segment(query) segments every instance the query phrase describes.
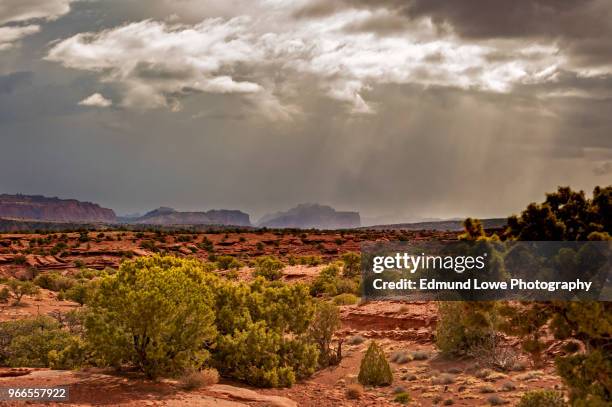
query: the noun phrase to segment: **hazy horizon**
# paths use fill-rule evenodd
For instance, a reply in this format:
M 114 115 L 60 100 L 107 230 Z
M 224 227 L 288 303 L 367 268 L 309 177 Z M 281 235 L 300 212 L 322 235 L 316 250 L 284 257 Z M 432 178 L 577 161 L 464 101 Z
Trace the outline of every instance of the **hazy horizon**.
M 498 5 L 484 0 L 453 2 L 438 0 L 327 1 L 311 0 L 207 1 L 185 0 L 4 0 L 0 8 L 0 193 L 37 194 L 90 201 L 126 214 L 167 206 L 181 210 L 238 209 L 250 214 L 253 222 L 267 213 L 286 210 L 300 203 L 316 202 L 394 223 L 427 218 L 506 217 L 564 184 L 590 193 L 595 185 L 612 184 L 612 47 L 612 3 L 604 0 L 571 1 L 525 0 Z

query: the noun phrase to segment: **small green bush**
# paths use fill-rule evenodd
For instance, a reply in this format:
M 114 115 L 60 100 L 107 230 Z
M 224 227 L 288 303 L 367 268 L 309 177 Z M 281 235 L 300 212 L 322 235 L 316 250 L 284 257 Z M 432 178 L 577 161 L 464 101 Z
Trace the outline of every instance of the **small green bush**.
M 223 376 L 246 382 L 257 387 L 283 387 L 290 386 L 296 381 L 310 376 L 315 372 L 318 362 L 319 350 L 309 329 L 313 321 L 315 309 L 313 299 L 307 291 L 307 287 L 301 284 L 285 284 L 271 283 L 262 278 L 258 278 L 251 284 L 227 282 L 218 286 L 215 292 L 217 296 L 217 324 L 219 335 L 213 355 L 215 366 Z
M 343 278 L 340 273 L 340 268 L 335 264 L 331 264 L 324 268 L 323 268 L 315 280 L 311 283 L 311 294 L 314 296 L 318 296 L 323 295 L 332 297 L 337 295 L 346 293 L 355 294 L 359 292 L 359 285 L 356 279 Z
M 61 328 L 57 321 L 49 317 L 37 317 L 39 318 L 0 323 L 0 336 L 1 340 L 0 363 L 14 367 L 34 367 L 38 368 L 47 367 L 58 369 L 67 369 L 80 367 L 84 361 L 85 345 L 80 338 Z
M 13 279 L 8 282 L 9 289 L 14 299 L 14 304 L 19 305 L 23 297 L 27 295 L 29 296 L 37 294 L 39 292 L 39 288 L 30 281 L 21 281 Z
M 331 347 L 332 339 L 335 332 L 341 325 L 339 311 L 335 305 L 327 302 L 321 302 L 317 304 L 314 319 L 310 328 L 310 334 L 313 340 L 317 344 L 319 351 L 319 355 L 318 362 L 320 367 L 326 367 L 340 362 L 341 355 L 333 354 Z
M 253 275 L 256 277 L 260 276 L 270 281 L 279 280 L 282 276 L 282 271 L 285 267 L 284 263 L 272 256 L 262 256 L 257 259 Z
M 3 287 L 0 291 L 0 303 L 7 303 L 10 297 L 10 291 L 7 287 Z
M 494 343 L 497 314 L 495 306 L 490 303 L 483 302 L 479 303 L 465 302 L 440 302 L 439 307 L 439 320 L 436 326 L 436 344 L 442 353 L 448 356 L 461 356 L 468 355 L 477 350 L 479 354 L 486 350 L 494 351 L 488 347 Z
M 411 399 L 410 395 L 406 392 L 400 392 L 395 395 L 394 401 L 401 404 L 406 404 L 410 402 L 412 400 Z
M 358 378 L 359 383 L 364 385 L 379 386 L 387 386 L 392 384 L 393 378 L 392 372 L 389 364 L 381 347 L 376 342 L 372 341 L 369 346 L 361 362 Z
M 78 282 L 69 289 L 65 291 L 64 298 L 77 303 L 82 306 L 86 303 L 91 294 L 90 284 L 82 282 Z
M 343 262 L 343 276 L 348 278 L 352 278 L 359 277 L 361 269 L 361 254 L 353 252 L 349 252 L 344 254 L 343 254 L 341 258 Z
M 300 256 L 296 256 L 298 257 L 292 255 L 288 257 L 288 264 L 292 266 L 299 265 L 313 266 L 317 266 L 323 264 L 323 260 L 321 256 L 310 255 Z
M 518 407 L 567 407 L 568 405 L 564 400 L 563 396 L 559 393 L 551 390 L 535 390 L 524 393 L 519 402 Z
M 63 276 L 58 273 L 54 272 L 44 273 L 37 276 L 33 283 L 41 288 L 46 289 L 57 292 L 61 291 L 65 291 L 71 288 L 75 284 L 75 280 L 68 277 Z
M 232 256 L 221 255 L 216 257 L 216 261 L 217 265 L 220 270 L 235 270 L 239 269 L 243 267 L 243 263 L 239 261 L 239 260 Z
M 343 293 L 345 294 L 340 294 L 336 296 L 333 298 L 333 302 L 337 305 L 353 305 L 358 303 L 359 301 L 359 297 L 358 297 L 353 294 L 347 293 Z
M 15 255 L 13 259 L 14 264 L 18 265 L 22 265 L 26 264 L 26 256 L 22 255 Z

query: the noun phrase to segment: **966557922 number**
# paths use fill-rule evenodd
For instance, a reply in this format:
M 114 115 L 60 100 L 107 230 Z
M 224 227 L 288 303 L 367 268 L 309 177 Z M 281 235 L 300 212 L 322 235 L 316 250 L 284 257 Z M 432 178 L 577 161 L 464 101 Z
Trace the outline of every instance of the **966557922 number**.
M 0 400 L 29 400 L 52 401 L 67 401 L 69 396 L 69 391 L 67 387 L 42 387 L 38 388 L 24 387 L 23 388 L 17 387 L 8 387 L 4 388 L 0 388 Z

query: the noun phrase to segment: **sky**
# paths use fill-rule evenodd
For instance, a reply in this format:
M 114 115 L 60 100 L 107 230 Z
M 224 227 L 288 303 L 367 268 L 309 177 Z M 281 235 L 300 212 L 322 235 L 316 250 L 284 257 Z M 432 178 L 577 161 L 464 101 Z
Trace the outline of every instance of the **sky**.
M 417 0 L 0 0 L 0 192 L 38 194 L 97 202 L 121 214 L 146 211 L 162 205 L 184 210 L 241 209 L 255 218 L 305 202 L 328 204 L 342 210 L 358 210 L 367 222 L 382 223 L 435 218 L 508 216 L 563 184 L 590 192 L 594 186 L 612 184 L 612 2 L 605 0 L 518 0 L 514 2 Z

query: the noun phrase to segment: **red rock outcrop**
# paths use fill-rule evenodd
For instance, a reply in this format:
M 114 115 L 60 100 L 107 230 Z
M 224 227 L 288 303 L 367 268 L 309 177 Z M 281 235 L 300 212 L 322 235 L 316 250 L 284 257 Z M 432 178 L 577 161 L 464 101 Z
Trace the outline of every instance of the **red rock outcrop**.
M 0 197 L 0 218 L 7 218 L 50 221 L 57 222 L 116 222 L 116 216 L 113 210 L 101 207 L 97 204 L 70 199 L 51 198 L 42 196 L 16 195 L 1 194 Z

